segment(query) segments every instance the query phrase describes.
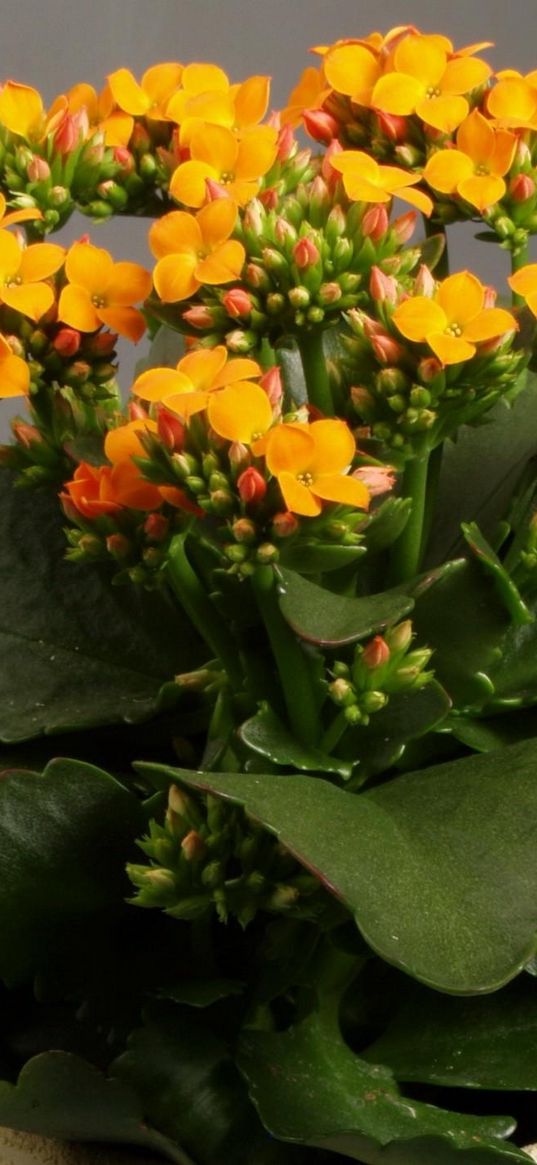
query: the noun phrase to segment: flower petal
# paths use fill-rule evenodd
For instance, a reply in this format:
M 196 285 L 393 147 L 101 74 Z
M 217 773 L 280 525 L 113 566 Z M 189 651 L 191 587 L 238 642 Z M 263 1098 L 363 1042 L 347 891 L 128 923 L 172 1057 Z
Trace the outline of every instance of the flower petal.
M 107 284 L 113 269 L 113 261 L 109 253 L 105 250 L 84 242 L 75 242 L 68 251 L 65 264 L 66 275 L 69 282 L 85 289 L 90 296 L 101 294 L 103 287 Z
M 17 275 L 20 267 L 22 256 L 22 250 L 18 242 L 16 237 L 7 230 L 0 230 L 0 285 Z
M 483 286 L 477 277 L 468 271 L 462 271 L 448 277 L 439 285 L 436 295 L 436 302 L 443 310 L 449 324 L 456 323 L 463 328 L 480 313 L 483 307 L 485 292 Z
M 445 194 L 453 194 L 457 189 L 458 183 L 474 174 L 474 163 L 466 153 L 456 149 L 444 149 L 438 151 L 431 156 L 426 165 L 423 174 L 424 179 L 433 189 Z
M 442 364 L 447 365 L 460 363 L 471 359 L 474 355 L 476 350 L 474 345 L 461 338 L 452 336 L 445 333 L 430 333 L 427 338 L 427 342 Z
M 186 391 L 166 398 L 166 408 L 179 416 L 182 420 L 187 421 L 194 415 L 206 408 L 209 397 L 208 391 Z
M 290 472 L 284 470 L 278 474 L 278 481 L 286 506 L 290 512 L 303 516 L 313 517 L 321 513 L 322 508 L 309 487 L 297 480 L 296 476 Z
M 131 462 L 127 460 L 114 464 L 110 477 L 110 486 L 115 499 L 119 504 L 136 510 L 147 511 L 158 509 L 162 502 L 161 496 L 158 487 L 144 480 L 138 468 Z
M 4 399 L 28 395 L 30 382 L 30 370 L 25 360 L 12 354 L 0 357 L 0 398 Z
M 44 113 L 43 103 L 41 97 L 37 91 L 31 87 L 12 81 L 8 80 L 3 86 L 0 92 L 0 122 L 9 132 L 17 134 L 27 139 L 39 131 Z
M 143 116 L 147 111 L 151 103 L 150 97 L 145 93 L 143 87 L 139 85 L 131 71 L 125 68 L 121 68 L 108 76 L 107 80 L 115 101 L 119 108 L 132 115 Z
M 55 296 L 51 287 L 44 283 L 34 283 L 23 285 L 14 285 L 0 289 L 0 297 L 3 303 L 36 321 L 49 311 L 55 300 Z
M 181 253 L 169 254 L 157 262 L 153 274 L 153 282 L 156 290 L 163 303 L 173 303 L 186 299 L 195 294 L 201 284 L 195 274 L 198 263 L 196 254 L 190 250 L 185 250 Z
M 219 173 L 215 167 L 205 162 L 191 159 L 179 165 L 172 175 L 170 182 L 170 194 L 173 199 L 187 206 L 200 207 L 207 201 L 206 182 L 208 178 L 218 181 Z
M 396 47 L 394 55 L 394 65 L 397 72 L 408 75 L 419 80 L 425 88 L 437 87 L 445 71 L 446 65 L 446 50 L 435 39 L 424 36 L 410 34 L 402 39 Z
M 508 278 L 508 283 L 512 290 L 520 296 L 525 297 L 531 293 L 537 292 L 537 263 L 533 263 L 526 265 L 518 270 L 518 271 Z
M 221 381 L 220 375 L 225 367 L 228 354 L 224 345 L 219 345 L 211 349 L 199 349 L 188 354 L 179 361 L 177 369 L 190 379 L 194 388 L 204 391 L 208 391 L 228 381 Z
M 237 222 L 237 209 L 235 204 L 231 199 L 219 198 L 209 203 L 198 212 L 196 219 L 204 245 L 208 248 L 216 246 L 228 239 Z
M 309 427 L 309 432 L 315 443 L 315 451 L 309 466 L 310 471 L 313 475 L 339 473 L 350 466 L 356 451 L 356 445 L 354 437 L 349 427 L 344 421 L 332 419 L 322 419 L 313 423 Z
M 379 184 L 379 166 L 375 159 L 363 151 L 351 150 L 345 150 L 330 157 L 330 164 L 333 169 L 345 176 L 353 176 L 365 179 L 374 184 Z
M 403 336 L 412 341 L 421 343 L 425 342 L 430 332 L 443 331 L 448 323 L 445 313 L 439 304 L 424 296 L 418 296 L 408 299 L 399 304 L 392 317 L 394 323 Z
M 315 495 L 321 499 L 367 510 L 369 506 L 370 495 L 364 483 L 353 477 L 337 474 L 324 474 L 315 478 L 312 490 Z
M 268 107 L 270 92 L 270 78 L 266 76 L 252 76 L 240 85 L 236 94 L 234 102 L 235 108 L 235 120 L 238 127 L 254 125 L 260 122 L 265 115 Z
M 482 311 L 465 327 L 463 337 L 471 342 L 480 342 L 500 336 L 510 331 L 517 331 L 519 326 L 514 316 L 503 308 L 490 308 Z
M 419 100 L 416 105 L 416 113 L 425 123 L 445 133 L 451 133 L 458 127 L 468 114 L 469 108 L 467 100 L 461 96 L 438 96 Z
M 60 321 L 83 332 L 92 332 L 100 328 L 100 320 L 88 292 L 84 288 L 70 284 L 61 291 L 58 307 L 58 316 Z
M 116 306 L 96 309 L 101 322 L 114 331 L 136 343 L 141 339 L 146 330 L 146 322 L 141 312 L 130 306 Z
M 261 369 L 259 364 L 251 358 L 243 357 L 230 358 L 214 378 L 211 387 L 215 389 L 229 385 L 241 380 L 249 380 L 253 377 L 257 377 L 261 375 Z
M 325 55 L 323 63 L 324 73 L 329 85 L 336 91 L 351 97 L 359 104 L 369 105 L 372 91 L 375 84 L 379 77 L 381 70 L 375 54 L 362 45 L 355 44 L 339 45 Z
M 139 264 L 128 261 L 121 261 L 114 264 L 107 283 L 103 288 L 103 295 L 106 299 L 107 305 L 130 306 L 147 298 L 151 291 L 152 283 L 151 273 Z
M 396 196 L 403 201 L 407 202 L 418 209 L 429 218 L 435 206 L 429 196 L 419 189 L 411 188 L 407 188 L 396 192 Z
M 373 91 L 371 102 L 372 106 L 385 112 L 403 116 L 411 115 L 415 110 L 418 102 L 424 99 L 426 92 L 426 86 L 422 81 L 412 76 L 396 72 L 391 72 L 380 78 Z
M 208 91 L 227 91 L 229 87 L 229 81 L 225 72 L 219 67 L 213 64 L 193 62 L 183 69 L 181 81 L 183 87 L 191 96 Z
M 192 391 L 192 381 L 183 373 L 175 369 L 162 367 L 145 370 L 134 382 L 131 387 L 131 393 L 145 401 L 159 403 L 166 400 L 168 396 L 175 395 L 179 393 Z
M 272 407 L 266 394 L 260 386 L 247 382 L 241 381 L 210 395 L 207 412 L 210 425 L 218 435 L 230 441 L 237 441 L 248 445 L 267 431 L 273 423 Z
M 132 135 L 134 124 L 134 118 L 130 115 L 121 111 L 116 111 L 109 116 L 103 119 L 100 123 L 99 128 L 104 135 L 105 144 L 110 147 L 121 146 L 126 148 Z
M 172 211 L 154 222 L 150 229 L 148 239 L 150 248 L 155 258 L 160 259 L 165 256 L 179 252 L 183 248 L 189 248 L 196 253 L 202 248 L 203 242 L 202 232 L 197 217 L 185 211 Z M 208 205 L 217 206 L 217 202 Z
M 192 159 L 207 164 L 214 168 L 218 175 L 234 172 L 238 151 L 238 144 L 235 136 L 230 129 L 223 126 L 207 124 L 203 126 L 192 135 L 191 146 Z
M 156 432 L 157 427 L 154 421 L 139 419 L 120 426 L 107 432 L 104 443 L 104 452 L 109 461 L 114 464 L 128 459 L 133 456 L 145 456 L 145 450 L 139 435 L 149 431 Z
M 237 179 L 252 181 L 266 174 L 275 160 L 277 152 L 277 132 L 274 127 L 265 125 L 246 129 L 241 132 L 235 166 Z
M 315 440 L 311 434 L 309 426 L 297 424 L 279 424 L 269 432 L 266 450 L 266 463 L 271 473 L 277 476 L 284 472 L 294 474 L 309 470 L 310 464 L 316 452 Z
M 492 116 L 512 126 L 524 126 L 531 123 L 537 114 L 537 92 L 521 77 L 507 77 L 498 82 L 489 93 L 487 99 L 487 109 Z
M 474 89 L 484 84 L 492 74 L 492 69 L 486 62 L 478 58 L 466 56 L 458 56 L 447 62 L 446 68 L 441 80 L 440 85 L 442 92 L 448 95 L 457 95 L 468 94 Z
M 503 198 L 506 190 L 506 184 L 503 178 L 492 175 L 473 175 L 460 182 L 458 186 L 458 192 L 461 197 L 481 213 L 485 211 Z
M 176 62 L 166 62 L 148 68 L 144 73 L 142 79 L 142 87 L 147 96 L 158 106 L 167 101 L 180 84 L 184 66 Z M 151 116 L 149 109 L 147 114 Z
M 496 131 L 493 151 L 489 162 L 489 166 L 492 173 L 498 176 L 502 177 L 510 170 L 516 150 L 518 139 L 514 134 L 502 129 Z
M 475 164 L 486 164 L 493 154 L 495 136 L 494 129 L 490 121 L 475 108 L 461 124 L 457 132 L 457 148 L 469 156 Z
M 19 274 L 24 282 L 36 282 L 46 279 L 58 271 L 64 261 L 66 249 L 56 244 L 44 243 L 29 245 L 22 253 Z
M 237 279 L 239 276 L 245 261 L 246 255 L 245 249 L 239 241 L 229 240 L 214 250 L 206 259 L 198 262 L 196 269 L 196 277 L 203 283 L 211 285 L 219 285 Z

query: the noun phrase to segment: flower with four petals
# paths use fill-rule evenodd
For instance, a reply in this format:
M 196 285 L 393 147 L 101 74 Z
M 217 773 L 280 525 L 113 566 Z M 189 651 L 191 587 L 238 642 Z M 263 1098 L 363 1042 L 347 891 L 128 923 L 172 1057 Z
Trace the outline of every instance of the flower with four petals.
M 485 306 L 486 289 L 472 273 L 464 271 L 449 277 L 439 284 L 433 298 L 421 295 L 405 299 L 396 309 L 393 315 L 393 321 L 401 334 L 412 342 L 428 344 L 443 365 L 457 364 L 471 359 L 476 353 L 478 344 L 498 337 L 519 328 L 513 315 L 505 309 Z

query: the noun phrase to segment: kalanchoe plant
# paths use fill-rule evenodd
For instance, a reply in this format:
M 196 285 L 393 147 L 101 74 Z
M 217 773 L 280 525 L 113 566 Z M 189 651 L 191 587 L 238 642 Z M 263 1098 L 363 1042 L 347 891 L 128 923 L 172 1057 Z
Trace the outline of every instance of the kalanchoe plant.
M 11 441 L 0 449 L 0 641 L 0 1124 L 62 1138 L 132 1143 L 186 1165 L 326 1165 L 335 1160 L 374 1165 L 491 1165 L 531 1161 L 523 1146 L 537 1140 L 533 1036 L 536 988 L 537 406 L 534 376 L 537 264 L 529 263 L 528 240 L 536 230 L 537 83 L 534 76 L 489 68 L 485 44 L 458 49 L 445 37 L 405 26 L 316 48 L 320 66 L 307 68 L 282 111 L 270 113 L 269 78 L 252 75 L 238 84 L 210 62 L 154 64 L 138 79 L 124 67 L 110 74 L 101 93 L 81 83 L 46 107 L 35 89 L 8 79 L 0 89 L 0 398 L 21 398 Z M 113 256 L 85 235 L 67 248 L 44 239 L 78 209 L 96 221 L 117 214 L 148 215 L 153 271 Z M 448 235 L 469 217 L 512 258 L 504 286 L 493 290 L 469 270 L 449 271 Z M 147 330 L 153 342 L 123 402 L 117 385 L 116 338 L 139 342 Z M 301 124 L 317 145 L 302 148 L 294 135 Z M 394 217 L 394 197 L 411 207 Z

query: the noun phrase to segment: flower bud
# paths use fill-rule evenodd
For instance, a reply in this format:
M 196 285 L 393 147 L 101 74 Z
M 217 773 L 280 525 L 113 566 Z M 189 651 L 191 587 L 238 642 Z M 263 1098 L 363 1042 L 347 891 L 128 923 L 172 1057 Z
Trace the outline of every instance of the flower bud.
M 531 166 L 532 162 L 532 158 L 530 149 L 527 143 L 521 138 L 519 138 L 517 144 L 514 161 L 517 168 L 521 168 L 528 165 Z
M 296 143 L 292 126 L 288 124 L 280 128 L 277 143 L 277 160 L 284 163 L 290 156 Z
M 205 186 L 207 201 L 211 202 L 216 200 L 229 198 L 228 192 L 225 186 L 209 178 L 205 178 Z
M 308 109 L 303 111 L 303 122 L 306 130 L 314 140 L 323 144 L 329 145 L 333 139 L 337 137 L 339 127 L 336 119 L 323 109 Z
M 397 282 L 393 276 L 386 275 L 379 267 L 373 266 L 371 269 L 369 285 L 369 291 L 372 298 L 375 302 L 387 302 L 391 304 L 396 304 L 398 296 L 398 286 Z
M 396 478 L 393 468 L 389 466 L 363 466 L 353 471 L 352 476 L 362 482 L 366 487 L 372 497 L 378 496 L 391 490 L 395 484 Z
M 335 282 L 321 284 L 318 294 L 318 300 L 323 306 L 328 307 L 335 305 L 342 297 L 342 290 L 340 285 Z
M 351 683 L 347 680 L 343 678 L 338 678 L 329 685 L 329 692 L 330 696 L 335 703 L 341 706 L 348 706 L 356 702 L 356 693 Z
M 257 504 L 261 502 L 265 496 L 267 489 L 267 485 L 265 480 L 259 472 L 259 471 L 252 467 L 248 467 L 237 479 L 237 488 L 242 501 L 247 504 Z
M 408 127 L 406 118 L 402 116 L 386 113 L 380 110 L 376 110 L 375 112 L 379 127 L 385 137 L 387 137 L 391 142 L 398 143 L 404 142 L 407 136 Z
M 50 168 L 46 160 L 34 154 L 27 167 L 27 176 L 30 182 L 44 181 L 50 177 Z
M 183 320 L 191 326 L 201 329 L 211 329 L 215 323 L 210 309 L 203 305 L 195 305 L 182 313 Z
M 149 540 L 156 542 L 161 542 L 165 540 L 169 531 L 169 521 L 164 515 L 155 512 L 148 515 L 144 523 L 144 532 Z
M 240 518 L 233 523 L 232 530 L 235 540 L 239 543 L 243 543 L 247 545 L 254 543 L 257 536 L 257 530 L 254 522 L 247 518 Z
M 65 186 L 57 185 L 49 190 L 48 199 L 49 205 L 52 207 L 61 207 L 65 202 L 69 200 L 70 196 L 69 190 Z
M 414 294 L 431 298 L 434 296 L 436 289 L 436 284 L 433 276 L 429 268 L 423 263 L 419 269 L 414 282 Z
M 12 431 L 18 443 L 28 449 L 35 444 L 43 444 L 43 437 L 39 430 L 36 426 L 20 421 L 14 421 L 12 425 Z
M 158 412 L 157 423 L 158 435 L 163 445 L 171 452 L 181 452 L 184 445 L 185 427 L 178 416 L 161 406 Z
M 71 153 L 78 145 L 80 138 L 81 129 L 77 120 L 71 115 L 66 112 L 53 136 L 54 150 L 63 155 Z
M 299 520 L 289 511 L 284 511 L 274 515 L 271 526 L 271 530 L 272 536 L 278 539 L 284 539 L 292 536 L 299 530 Z
M 128 557 L 131 551 L 131 545 L 128 538 L 118 532 L 108 535 L 106 542 L 106 546 L 107 550 L 116 560 L 121 561 Z
M 401 245 L 408 241 L 412 236 L 414 232 L 418 215 L 416 211 L 408 211 L 397 218 L 392 222 L 391 227 L 397 243 Z
M 424 384 L 429 384 L 433 382 L 438 375 L 442 373 L 443 367 L 440 362 L 435 356 L 425 357 L 419 362 L 418 369 L 419 380 Z
M 361 415 L 367 415 L 375 410 L 375 399 L 369 390 L 363 386 L 352 386 L 350 390 L 351 400 L 356 411 Z
M 284 246 L 287 240 L 295 241 L 296 237 L 296 230 L 287 220 L 280 216 L 276 220 L 274 228 L 274 237 L 276 241 L 280 246 Z
M 361 662 L 369 669 L 373 670 L 388 662 L 390 658 L 390 649 L 386 641 L 381 635 L 378 635 L 368 642 L 361 655 Z
M 259 290 L 265 292 L 269 291 L 272 286 L 270 279 L 264 268 L 256 263 L 252 262 L 247 265 L 245 271 L 245 281 L 255 290 Z
M 229 446 L 228 453 L 228 459 L 232 471 L 237 472 L 250 464 L 250 456 L 248 447 L 240 442 L 234 442 Z
M 387 333 L 382 334 L 377 334 L 370 337 L 370 343 L 377 359 L 382 364 L 396 364 L 402 359 L 405 354 L 404 348 L 392 337 Z
M 52 343 L 54 349 L 64 358 L 68 358 L 76 354 L 80 347 L 82 336 L 77 330 L 68 327 L 64 327 L 59 330 Z
M 251 331 L 236 329 L 226 334 L 225 339 L 227 347 L 231 352 L 240 354 L 247 353 L 257 346 L 257 336 Z
M 293 258 L 298 268 L 302 270 L 306 269 L 318 262 L 320 257 L 320 253 L 316 245 L 311 238 L 307 237 L 300 238 L 293 248 L 292 253 Z
M 363 217 L 362 224 L 362 232 L 365 237 L 369 237 L 373 242 L 377 242 L 387 233 L 389 222 L 388 212 L 383 204 L 374 204 L 369 206 Z
M 281 371 L 278 365 L 274 365 L 266 371 L 260 379 L 259 383 L 267 395 L 270 402 L 273 408 L 279 406 L 283 395 L 283 387 Z
M 534 195 L 536 188 L 535 182 L 530 174 L 520 173 L 512 179 L 509 185 L 509 195 L 512 200 L 517 203 L 525 202 Z
M 253 308 L 253 304 L 250 295 L 243 289 L 239 287 L 231 289 L 224 294 L 222 301 L 224 307 L 229 316 L 233 318 L 240 318 L 249 316 Z
M 257 548 L 256 557 L 257 562 L 263 565 L 269 565 L 277 561 L 279 557 L 279 552 L 276 546 L 271 543 L 266 542 L 262 544 Z
M 386 632 L 385 637 L 387 643 L 392 652 L 402 652 L 406 651 L 412 639 L 412 621 L 408 619 Z
M 181 850 L 183 855 L 189 862 L 201 860 L 205 856 L 206 850 L 206 846 L 202 837 L 197 831 L 193 829 L 185 836 L 181 842 Z
M 114 148 L 113 153 L 114 160 L 121 168 L 125 174 L 129 174 L 133 172 L 135 168 L 135 160 L 130 150 L 125 147 L 118 146 Z

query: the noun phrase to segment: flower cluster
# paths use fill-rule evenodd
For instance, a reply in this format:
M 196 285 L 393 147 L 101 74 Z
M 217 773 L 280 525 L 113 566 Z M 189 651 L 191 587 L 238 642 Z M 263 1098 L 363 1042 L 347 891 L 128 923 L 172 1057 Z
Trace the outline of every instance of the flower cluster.
M 351 726 L 367 726 L 371 715 L 385 708 L 393 694 L 418 690 L 428 684 L 434 676 L 432 672 L 425 670 L 433 652 L 426 648 L 409 650 L 412 643 L 412 625 L 410 619 L 389 629 L 384 635 L 377 635 L 364 646 L 356 645 L 352 662 L 335 661 L 331 670 L 333 678 L 328 688 L 330 698 L 343 712 L 344 720 Z

